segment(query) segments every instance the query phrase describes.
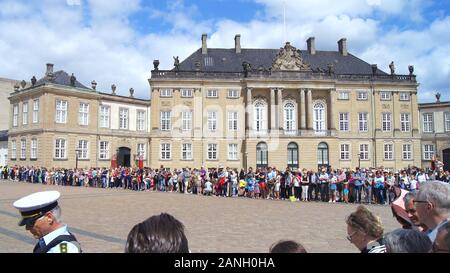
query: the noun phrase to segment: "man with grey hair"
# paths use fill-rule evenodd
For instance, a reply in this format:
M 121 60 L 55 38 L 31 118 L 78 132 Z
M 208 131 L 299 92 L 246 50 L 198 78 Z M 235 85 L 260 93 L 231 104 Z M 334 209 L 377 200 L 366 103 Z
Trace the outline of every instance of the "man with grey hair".
M 427 226 L 419 221 L 419 219 L 414 201 L 416 197 L 417 193 L 415 192 L 407 192 L 403 198 L 405 211 L 406 212 L 408 217 L 414 226 L 412 227 L 414 228 L 420 230 L 418 231 L 428 232 L 428 230 Z
M 61 210 L 58 204 L 58 200 L 60 196 L 59 191 L 45 191 L 31 194 L 20 199 L 14 202 L 13 206 L 20 211 L 22 217 L 19 223 L 19 226 L 25 226 L 27 231 L 28 229 L 38 241 L 33 251 L 35 253 L 80 253 L 81 251 L 80 245 L 74 235 L 69 232 L 67 226 L 61 220 Z
M 450 184 L 439 181 L 431 181 L 422 185 L 414 201 L 413 201 L 416 206 L 416 210 L 418 215 L 419 221 L 427 226 L 431 230 L 428 234 L 431 241 L 434 242 L 436 238 L 437 231 L 441 226 L 450 220 Z
M 432 244 L 428 236 L 423 233 L 416 230 L 410 229 L 404 229 L 400 228 L 388 233 L 384 237 L 384 241 L 386 248 L 386 253 L 429 253 L 432 247 Z

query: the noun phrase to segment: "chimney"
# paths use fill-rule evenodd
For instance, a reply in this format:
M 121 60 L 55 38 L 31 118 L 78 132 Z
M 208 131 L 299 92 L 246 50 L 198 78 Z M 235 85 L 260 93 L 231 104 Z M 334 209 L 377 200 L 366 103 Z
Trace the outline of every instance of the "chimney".
M 338 41 L 338 46 L 340 54 L 344 55 L 342 56 L 346 56 L 348 55 L 347 48 L 347 39 L 345 38 L 343 38 Z
M 202 34 L 202 54 L 205 55 L 207 54 L 207 34 Z
M 236 34 L 234 39 L 235 41 L 235 52 L 237 53 L 241 53 L 240 35 L 241 34 Z
M 310 55 L 315 55 L 316 51 L 315 44 L 315 37 L 310 37 L 309 39 L 308 37 L 307 44 L 307 49 Z

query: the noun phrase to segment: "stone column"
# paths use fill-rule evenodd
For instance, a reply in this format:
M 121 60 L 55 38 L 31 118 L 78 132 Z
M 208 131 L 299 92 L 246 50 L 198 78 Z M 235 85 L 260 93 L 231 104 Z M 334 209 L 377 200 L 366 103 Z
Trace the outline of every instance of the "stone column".
M 334 103 L 336 103 L 336 89 L 331 89 L 330 92 L 330 103 L 328 107 L 329 121 L 329 127 L 328 125 L 329 130 L 335 130 L 335 121 L 336 117 Z
M 250 132 L 253 130 L 253 117 L 252 92 L 251 93 L 252 89 L 251 88 L 247 88 L 247 103 L 246 107 L 247 115 L 247 127 Z
M 307 92 L 307 110 L 306 108 L 307 116 L 307 124 L 306 122 L 307 129 L 313 129 L 313 123 L 312 106 L 313 108 L 312 101 L 312 93 L 311 89 L 308 89 Z
M 276 129 L 276 119 L 277 121 L 276 114 L 275 96 L 275 88 L 271 88 L 270 91 L 270 97 L 271 101 L 270 106 L 270 114 L 271 116 L 270 121 L 271 123 L 270 128 L 272 132 Z
M 305 106 L 305 91 L 306 90 L 302 89 L 300 91 L 300 129 L 305 129 L 306 127 L 306 123 Z
M 282 88 L 278 88 L 277 91 L 277 95 L 278 115 L 276 128 L 278 129 L 281 127 L 283 127 L 283 110 L 282 93 L 283 89 Z

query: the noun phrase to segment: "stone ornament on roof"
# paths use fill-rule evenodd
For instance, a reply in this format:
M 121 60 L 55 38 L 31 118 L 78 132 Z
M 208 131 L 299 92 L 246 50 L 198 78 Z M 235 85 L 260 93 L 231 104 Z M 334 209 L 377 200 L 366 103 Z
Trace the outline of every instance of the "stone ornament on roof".
M 275 71 L 279 70 L 296 71 L 311 71 L 310 65 L 304 62 L 301 55 L 301 51 L 290 45 L 287 41 L 284 48 L 280 48 L 280 50 L 277 56 L 272 65 L 272 70 Z

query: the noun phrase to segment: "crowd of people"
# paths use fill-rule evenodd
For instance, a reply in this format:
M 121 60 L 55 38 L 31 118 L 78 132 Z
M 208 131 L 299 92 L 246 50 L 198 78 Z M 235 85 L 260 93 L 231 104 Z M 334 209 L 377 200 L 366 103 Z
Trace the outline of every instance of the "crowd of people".
M 377 204 L 391 204 L 395 195 L 394 191 L 395 187 L 409 191 L 416 192 L 424 182 L 431 180 L 438 180 L 450 183 L 450 175 L 448 171 L 439 170 L 435 172 L 414 167 L 400 170 L 395 172 L 382 168 L 361 169 L 357 167 L 353 170 L 323 167 L 316 171 L 304 169 L 294 170 L 288 168 L 281 170 L 274 167 L 240 170 L 220 167 L 208 169 L 203 167 L 191 169 L 187 168 L 168 170 L 162 166 L 158 169 L 146 168 L 141 169 L 128 167 L 108 168 L 72 169 L 16 166 L 0 168 L 2 178 L 11 180 L 52 185 L 126 189 L 138 191 L 148 191 L 177 192 L 187 194 L 198 194 L 229 197 L 243 197 L 263 199 L 299 201 L 307 202 L 311 201 Z

